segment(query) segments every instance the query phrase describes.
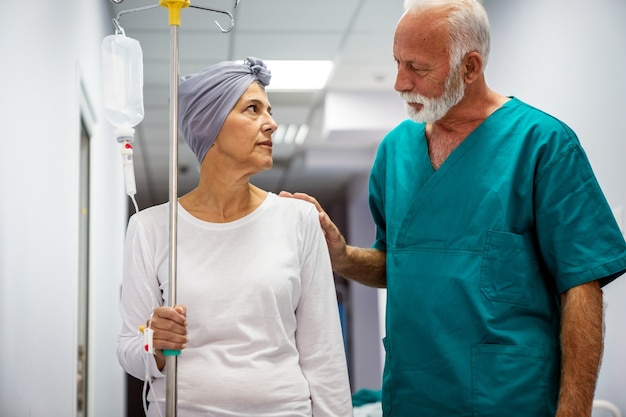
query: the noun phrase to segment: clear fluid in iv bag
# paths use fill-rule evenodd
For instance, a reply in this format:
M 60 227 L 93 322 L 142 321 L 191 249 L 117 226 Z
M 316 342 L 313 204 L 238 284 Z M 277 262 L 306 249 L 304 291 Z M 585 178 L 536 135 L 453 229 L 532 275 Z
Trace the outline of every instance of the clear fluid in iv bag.
M 102 57 L 103 101 L 105 116 L 117 130 L 128 131 L 142 121 L 144 117 L 143 96 L 143 60 L 141 47 L 138 41 L 121 34 L 107 36 L 103 39 L 101 47 Z

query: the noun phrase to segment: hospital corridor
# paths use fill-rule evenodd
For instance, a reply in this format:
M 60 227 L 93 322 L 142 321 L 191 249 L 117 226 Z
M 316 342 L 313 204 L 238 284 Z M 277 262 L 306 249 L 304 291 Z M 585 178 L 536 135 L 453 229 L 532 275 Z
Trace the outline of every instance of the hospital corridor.
M 196 417 L 223 403 L 262 403 L 270 396 L 295 396 L 282 415 L 320 417 L 333 407 L 349 407 L 353 417 L 410 417 L 382 387 L 430 373 L 429 389 L 440 392 L 447 369 L 439 364 L 402 362 L 400 352 L 440 347 L 474 325 L 474 310 L 465 314 L 460 306 L 471 296 L 445 299 L 447 289 L 461 284 L 455 280 L 431 287 L 432 312 L 408 292 L 418 286 L 394 287 L 408 258 L 421 264 L 432 279 L 444 277 L 443 267 L 469 274 L 486 269 L 478 250 L 459 250 L 448 259 L 434 249 L 446 238 L 430 230 L 472 230 L 479 218 L 489 220 L 493 206 L 506 211 L 511 224 L 523 224 L 525 190 L 502 177 L 473 181 L 491 165 L 503 164 L 503 171 L 526 172 L 525 164 L 479 154 L 481 165 L 441 183 L 448 193 L 438 199 L 415 191 L 413 173 L 412 144 L 397 151 L 383 142 L 414 131 L 416 106 L 397 90 L 420 79 L 420 69 L 403 70 L 408 47 L 398 47 L 405 0 L 34 0 L 0 2 L 0 34 L 2 49 L 0 113 L 0 307 L 0 417 L 144 417 L 151 400 L 150 417 Z M 490 89 L 502 95 L 505 111 L 529 103 L 529 114 L 547 113 L 575 133 L 607 206 L 597 205 L 596 232 L 581 238 L 575 227 L 565 228 L 582 252 L 599 240 L 626 236 L 626 132 L 621 126 L 626 105 L 626 53 L 626 3 L 622 0 L 479 0 L 489 17 L 491 40 L 484 75 Z M 602 287 L 603 349 L 591 417 L 626 417 L 626 280 L 614 267 L 601 276 L 614 281 Z M 365 285 L 337 271 L 339 255 L 326 242 L 329 217 L 350 246 L 384 254 L 383 285 Z M 186 403 L 202 369 L 183 363 L 188 358 L 221 361 L 205 371 L 217 380 L 214 405 L 186 405 L 178 412 L 173 388 Z M 543 183 L 576 180 L 570 173 L 547 175 L 553 137 L 539 152 L 531 206 L 552 214 L 555 191 L 540 202 Z M 222 210 L 220 220 L 198 203 L 240 194 L 243 178 L 253 200 L 238 212 Z M 226 280 L 212 287 L 188 282 L 188 277 L 210 262 Z M 427 161 L 431 191 L 463 151 L 472 154 L 463 142 L 440 167 Z M 433 203 L 428 219 L 399 221 L 384 218 L 405 205 L 414 211 Z M 192 322 L 201 314 L 209 315 L 219 337 L 243 337 L 228 348 Z M 385 329 L 401 329 L 414 321 L 429 323 L 434 333 L 390 338 Z M 205 352 L 190 339 L 175 348 L 157 348 L 187 331 L 220 348 Z M 506 300 L 503 315 L 520 311 L 543 298 Z M 461 200 L 463 217 L 447 216 L 441 225 L 436 213 Z M 596 210 L 572 204 L 558 216 L 566 220 Z M 410 231 L 420 229 L 431 247 L 411 246 Z M 311 195 L 321 207 L 280 195 L 282 191 Z M 452 403 L 439 417 L 483 416 L 476 409 L 461 415 Z M 247 154 L 244 136 L 259 125 L 254 151 Z M 510 244 L 511 234 L 488 231 L 494 245 Z M 294 361 L 301 358 L 302 375 L 277 367 Z M 242 380 L 230 380 L 229 370 L 250 365 Z M 471 199 L 475 190 L 491 190 L 497 199 Z M 259 274 L 263 285 L 232 278 Z M 518 152 L 505 138 L 496 152 Z M 547 296 L 545 304 L 560 306 L 567 299 Z M 498 298 L 483 287 L 471 297 Z M 480 356 L 472 357 L 457 374 L 471 370 Z M 164 317 L 181 325 L 162 329 Z M 558 317 L 546 317 L 546 326 L 558 326 Z M 255 381 L 267 369 L 267 387 Z M 423 389 L 424 399 L 445 402 Z M 505 273 L 515 275 L 517 266 L 511 261 Z M 531 236 L 523 245 L 546 242 Z M 410 306 L 413 319 L 398 306 Z M 494 335 L 502 323 L 492 319 Z M 551 268 L 539 261 L 541 274 Z M 223 392 L 230 383 L 238 392 Z M 516 338 L 502 331 L 503 341 Z M 458 327 L 443 328 L 447 319 Z

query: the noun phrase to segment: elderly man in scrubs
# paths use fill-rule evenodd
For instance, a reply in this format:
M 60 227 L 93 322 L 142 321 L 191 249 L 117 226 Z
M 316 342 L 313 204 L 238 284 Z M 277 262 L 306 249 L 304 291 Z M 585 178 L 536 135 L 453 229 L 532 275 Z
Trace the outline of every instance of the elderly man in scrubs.
M 477 0 L 406 0 L 406 10 L 396 27 L 393 52 L 398 67 L 395 88 L 405 100 L 410 118 L 391 131 L 380 144 L 370 177 L 370 208 L 378 230 L 372 248 L 348 247 L 339 231 L 312 196 L 294 194 L 317 204 L 336 272 L 367 285 L 387 288 L 386 359 L 383 380 L 383 411 L 385 417 L 435 417 L 458 416 L 505 417 L 590 417 L 603 344 L 602 287 L 626 271 L 626 244 L 575 133 L 561 121 L 513 97 L 502 96 L 488 88 L 484 75 L 490 44 L 490 28 L 485 10 Z

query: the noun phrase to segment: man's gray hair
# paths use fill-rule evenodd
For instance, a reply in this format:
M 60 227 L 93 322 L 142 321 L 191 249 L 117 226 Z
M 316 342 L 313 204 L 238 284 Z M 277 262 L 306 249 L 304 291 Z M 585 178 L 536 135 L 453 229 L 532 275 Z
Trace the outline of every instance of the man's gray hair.
M 415 14 L 436 8 L 445 7 L 450 9 L 448 16 L 450 43 L 450 64 L 452 68 L 458 66 L 465 55 L 470 52 L 475 51 L 479 53 L 483 60 L 483 69 L 486 67 L 490 50 L 491 37 L 488 16 L 482 4 L 477 0 L 404 0 L 405 13 Z

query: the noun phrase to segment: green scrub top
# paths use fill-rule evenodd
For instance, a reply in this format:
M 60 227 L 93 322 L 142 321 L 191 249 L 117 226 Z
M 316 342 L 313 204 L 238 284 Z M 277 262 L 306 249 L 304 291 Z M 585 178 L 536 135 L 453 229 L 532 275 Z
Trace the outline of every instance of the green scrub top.
M 370 206 L 378 230 L 373 247 L 387 252 L 386 360 L 383 381 L 383 409 L 385 417 L 429 417 L 470 416 L 493 417 L 533 417 L 554 416 L 557 404 L 560 364 L 559 324 L 560 320 L 560 293 L 585 282 L 600 279 L 602 286 L 626 271 L 626 244 L 574 131 L 556 119 L 512 97 L 470 134 L 435 172 L 430 163 L 423 124 L 406 121 L 387 135 L 380 145 L 370 177 Z

